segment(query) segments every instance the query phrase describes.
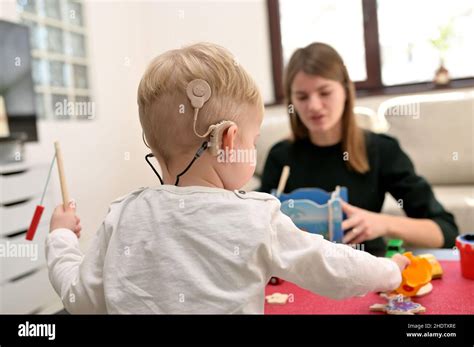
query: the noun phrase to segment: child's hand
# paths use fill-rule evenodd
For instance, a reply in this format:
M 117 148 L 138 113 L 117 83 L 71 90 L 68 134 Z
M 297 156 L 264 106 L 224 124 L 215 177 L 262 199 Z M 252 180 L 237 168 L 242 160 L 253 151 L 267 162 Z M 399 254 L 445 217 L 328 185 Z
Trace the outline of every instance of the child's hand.
M 400 254 L 396 254 L 392 256 L 391 260 L 395 262 L 398 266 L 400 269 L 400 271 L 402 271 L 410 264 L 410 260 L 407 257 Z
M 80 219 L 75 213 L 75 202 L 71 201 L 68 208 L 65 210 L 62 204 L 58 205 L 55 209 L 51 218 L 50 227 L 50 232 L 56 229 L 61 228 L 66 228 L 74 232 L 79 239 L 80 236 L 80 232 L 82 228 L 80 224 Z

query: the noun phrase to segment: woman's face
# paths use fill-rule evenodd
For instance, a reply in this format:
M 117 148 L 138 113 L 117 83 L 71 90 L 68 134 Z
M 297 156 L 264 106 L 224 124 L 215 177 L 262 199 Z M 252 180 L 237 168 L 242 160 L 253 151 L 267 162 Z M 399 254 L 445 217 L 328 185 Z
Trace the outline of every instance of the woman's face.
M 296 74 L 291 87 L 291 101 L 302 122 L 308 129 L 311 134 L 321 134 L 336 129 L 340 126 L 346 98 L 345 90 L 340 82 L 314 75 L 310 75 L 301 71 Z

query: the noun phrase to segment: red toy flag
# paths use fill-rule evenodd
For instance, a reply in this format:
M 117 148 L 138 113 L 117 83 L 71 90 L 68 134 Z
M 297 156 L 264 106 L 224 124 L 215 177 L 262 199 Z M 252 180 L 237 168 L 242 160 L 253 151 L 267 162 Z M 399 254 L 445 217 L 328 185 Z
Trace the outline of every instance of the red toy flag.
M 55 154 L 51 163 L 46 182 L 40 202 L 40 204 L 36 206 L 36 208 L 32 219 L 28 230 L 26 236 L 26 240 L 32 241 L 33 239 L 39 224 L 42 214 L 44 210 L 43 202 L 49 181 L 52 169 L 56 158 Z
M 36 231 L 43 212 L 44 210 L 44 206 L 39 205 L 37 206 L 36 207 L 35 212 L 26 235 L 26 240 L 32 241 L 34 237 Z

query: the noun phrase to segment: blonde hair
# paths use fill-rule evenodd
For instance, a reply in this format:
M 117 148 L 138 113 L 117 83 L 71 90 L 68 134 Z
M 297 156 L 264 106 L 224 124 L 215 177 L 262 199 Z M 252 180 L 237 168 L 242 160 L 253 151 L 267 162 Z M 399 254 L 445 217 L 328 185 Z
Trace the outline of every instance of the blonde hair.
M 198 43 L 178 49 L 168 51 L 154 58 L 145 72 L 138 87 L 138 100 L 140 121 L 147 141 L 155 155 L 159 154 L 163 160 L 168 161 L 172 155 L 183 154 L 196 151 L 203 140 L 196 136 L 193 131 L 193 116 L 194 110 L 186 94 L 186 88 L 189 82 L 195 79 L 203 79 L 209 83 L 212 93 L 210 98 L 199 111 L 196 127 L 197 132 L 201 134 L 206 132 L 209 126 L 222 120 L 231 120 L 238 124 L 244 107 L 250 105 L 256 105 L 263 114 L 263 102 L 257 85 L 247 72 L 238 64 L 231 53 L 223 47 L 210 43 Z
M 294 52 L 285 71 L 284 84 L 285 97 L 288 110 L 293 109 L 291 98 L 291 87 L 296 74 L 300 71 L 310 75 L 314 75 L 340 82 L 344 89 L 346 94 L 346 98 L 342 118 L 342 147 L 344 151 L 350 154 L 346 165 L 351 169 L 359 173 L 364 173 L 368 172 L 370 168 L 368 160 L 363 130 L 357 126 L 354 112 L 355 90 L 353 83 L 349 77 L 347 69 L 342 59 L 335 49 L 328 45 L 323 43 L 312 43 L 304 48 L 300 48 Z M 290 122 L 294 140 L 309 138 L 309 133 L 307 128 L 303 123 L 295 109 L 294 114 L 290 112 Z

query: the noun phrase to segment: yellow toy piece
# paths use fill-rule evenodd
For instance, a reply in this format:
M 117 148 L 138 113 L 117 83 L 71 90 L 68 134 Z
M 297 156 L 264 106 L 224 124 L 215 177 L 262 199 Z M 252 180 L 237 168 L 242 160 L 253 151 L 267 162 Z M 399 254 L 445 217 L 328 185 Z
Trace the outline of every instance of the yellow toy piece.
M 432 278 L 432 267 L 428 260 L 417 256 L 413 256 L 412 252 L 407 252 L 403 254 L 403 255 L 410 259 L 411 262 L 409 266 L 402 271 L 402 282 L 399 288 L 395 289 L 397 293 L 402 294 L 409 297 L 416 295 L 420 288 L 430 282 Z
M 427 259 L 429 262 L 432 268 L 432 279 L 437 279 L 442 277 L 443 273 L 443 272 L 442 268 L 440 264 L 437 260 L 434 255 L 430 254 L 419 254 L 418 257 Z

